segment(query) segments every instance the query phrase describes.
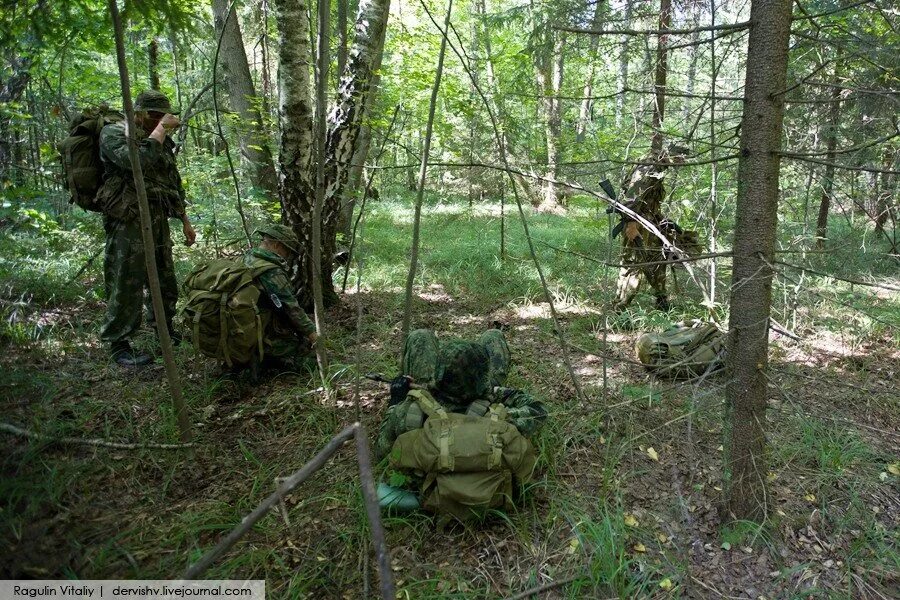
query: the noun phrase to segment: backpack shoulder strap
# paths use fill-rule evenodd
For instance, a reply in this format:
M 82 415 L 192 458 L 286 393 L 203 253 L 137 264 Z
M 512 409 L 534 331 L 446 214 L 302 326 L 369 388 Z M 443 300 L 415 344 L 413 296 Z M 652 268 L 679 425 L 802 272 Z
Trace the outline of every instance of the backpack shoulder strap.
M 421 389 L 411 389 L 407 394 L 414 398 L 416 402 L 425 414 L 429 417 L 437 416 L 441 418 L 447 418 L 447 411 L 439 404 L 427 390 Z

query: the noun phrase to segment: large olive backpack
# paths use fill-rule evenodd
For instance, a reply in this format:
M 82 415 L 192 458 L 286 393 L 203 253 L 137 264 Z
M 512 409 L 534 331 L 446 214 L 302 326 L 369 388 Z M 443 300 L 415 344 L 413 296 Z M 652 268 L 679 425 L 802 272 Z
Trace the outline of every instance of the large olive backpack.
M 64 186 L 70 194 L 70 201 L 87 211 L 103 212 L 104 208 L 97 200 L 97 194 L 103 182 L 104 168 L 100 156 L 100 132 L 105 125 L 119 122 L 124 119 L 123 115 L 104 106 L 86 109 L 76 114 L 69 122 L 69 135 L 59 144 L 59 149 L 64 177 Z
M 265 328 L 271 316 L 268 310 L 259 311 L 258 302 L 261 292 L 255 280 L 260 274 L 279 266 L 261 259 L 256 259 L 249 266 L 240 261 L 221 259 L 196 267 L 186 279 L 183 286 L 187 300 L 181 311 L 181 323 L 186 335 L 192 342 L 196 350 L 204 355 L 224 361 L 229 366 L 250 364 L 256 354 L 262 361 L 264 354 L 263 336 Z
M 660 333 L 645 333 L 636 342 L 637 357 L 646 368 L 657 375 L 674 378 L 692 378 L 720 369 L 724 364 L 725 334 L 714 324 L 696 321 L 689 323 L 680 323 Z
M 485 417 L 448 412 L 425 390 L 413 389 L 409 393 L 427 417 L 423 426 L 398 436 L 390 454 L 390 463 L 395 469 L 411 471 L 424 476 L 422 487 L 422 504 L 424 508 L 438 514 L 451 516 L 463 521 L 483 514 L 489 509 L 513 509 L 514 482 L 523 484 L 530 481 L 537 460 L 532 444 L 507 420 L 504 405 L 494 404 Z

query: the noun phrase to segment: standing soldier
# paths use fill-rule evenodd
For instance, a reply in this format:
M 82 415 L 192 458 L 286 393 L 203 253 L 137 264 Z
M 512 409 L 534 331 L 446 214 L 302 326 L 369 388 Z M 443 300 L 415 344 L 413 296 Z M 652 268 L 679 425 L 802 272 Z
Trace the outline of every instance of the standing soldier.
M 107 311 L 100 338 L 109 345 L 112 357 L 119 365 L 138 366 L 150 363 L 150 356 L 132 348 L 130 339 L 141 324 L 142 308 L 147 276 L 137 198 L 128 146 L 126 123 L 122 122 L 104 126 L 100 136 L 100 155 L 105 168 L 103 185 L 98 193 L 98 200 L 104 208 L 104 227 L 106 235 L 104 266 Z M 160 92 L 150 90 L 137 95 L 134 105 L 136 129 L 134 133 L 148 197 L 157 265 L 167 324 L 176 344 L 181 338 L 171 329 L 178 295 L 172 255 L 172 243 L 168 218 L 179 218 L 187 246 L 193 245 L 196 235 L 187 215 L 184 200 L 185 194 L 175 160 L 174 143 L 168 134 L 180 125 L 168 98 Z
M 661 310 L 669 310 L 669 303 L 666 290 L 666 276 L 667 264 L 645 264 L 667 260 L 663 241 L 657 236 L 627 214 L 620 213 L 622 219 L 613 232 L 613 236 L 622 233 L 622 245 L 621 266 L 617 282 L 615 309 L 621 310 L 628 306 L 636 295 L 644 279 L 649 283 L 656 298 L 656 307 Z M 652 224 L 671 241 L 680 229 L 674 222 L 666 219 L 662 213 L 662 203 L 666 194 L 663 181 L 671 156 L 679 163 L 687 153 L 687 149 L 672 146 L 669 153 L 664 153 L 658 157 L 650 156 L 646 162 L 655 161 L 653 165 L 640 165 L 634 168 L 622 185 L 625 205 Z

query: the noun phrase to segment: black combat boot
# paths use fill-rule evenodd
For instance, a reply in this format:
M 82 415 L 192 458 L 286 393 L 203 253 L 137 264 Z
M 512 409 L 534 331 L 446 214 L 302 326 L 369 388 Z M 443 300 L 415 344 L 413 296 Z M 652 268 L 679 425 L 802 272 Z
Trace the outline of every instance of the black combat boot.
M 124 366 L 144 366 L 151 362 L 151 357 L 143 352 L 134 350 L 126 339 L 125 341 L 117 342 L 111 346 L 111 355 L 117 364 Z

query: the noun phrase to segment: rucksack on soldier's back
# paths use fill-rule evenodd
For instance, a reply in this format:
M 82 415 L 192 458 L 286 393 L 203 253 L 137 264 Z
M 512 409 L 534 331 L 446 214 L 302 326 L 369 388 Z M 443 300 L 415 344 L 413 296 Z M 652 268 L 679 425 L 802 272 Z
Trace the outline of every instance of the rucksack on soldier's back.
M 530 482 L 536 462 L 536 454 L 531 444 L 514 425 L 506 421 L 505 406 L 498 404 L 493 405 L 486 417 L 447 412 L 427 391 L 414 389 L 408 393 L 428 417 L 422 426 L 400 435 L 395 442 L 389 456 L 391 466 L 402 471 L 411 471 L 425 477 L 421 490 L 423 508 L 438 514 L 452 516 L 462 521 L 482 515 L 489 509 L 513 509 L 514 486 Z
M 636 354 L 641 363 L 649 370 L 658 376 L 674 378 L 690 378 L 713 372 L 724 366 L 725 333 L 715 324 L 698 321 L 680 323 L 660 333 L 646 333 L 639 337 L 636 343 Z
M 262 361 L 264 354 L 263 334 L 271 316 L 268 310 L 260 310 L 258 306 L 261 290 L 255 279 L 263 273 L 280 267 L 273 263 L 258 258 L 250 267 L 239 261 L 220 259 L 200 265 L 191 272 L 182 285 L 186 301 L 180 312 L 180 321 L 186 337 L 191 340 L 195 350 L 204 355 L 224 361 L 230 367 L 250 364 L 256 355 Z
M 110 110 L 106 105 L 95 108 L 88 108 L 76 114 L 69 122 L 69 135 L 60 143 L 59 148 L 64 178 L 64 187 L 71 193 L 70 201 L 87 211 L 103 212 L 104 207 L 97 202 L 97 194 L 103 182 L 104 168 L 100 156 L 100 132 L 105 125 L 120 122 L 125 118 L 120 112 Z

